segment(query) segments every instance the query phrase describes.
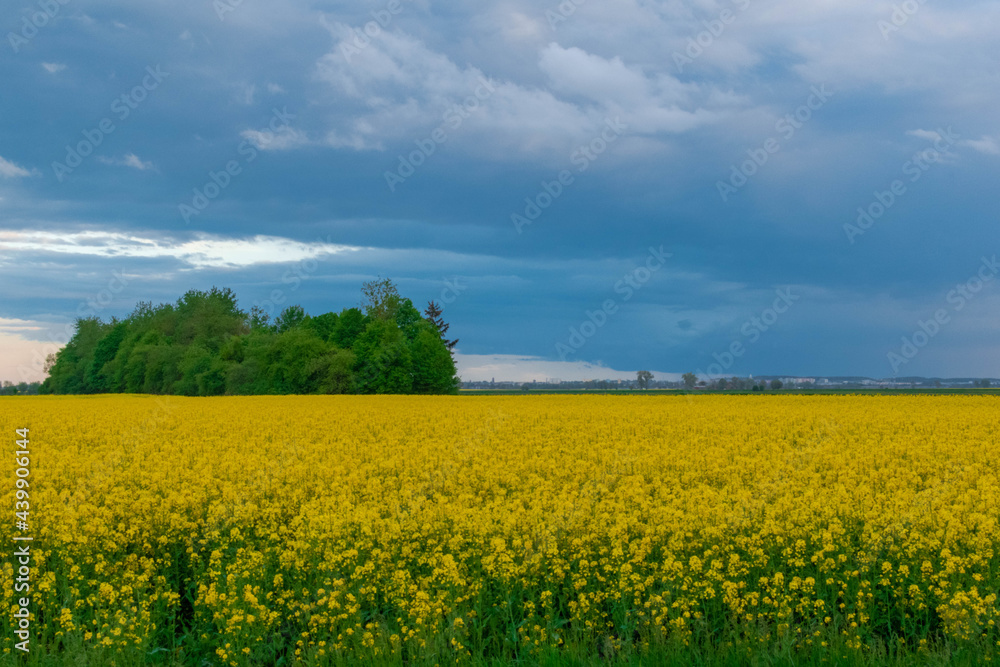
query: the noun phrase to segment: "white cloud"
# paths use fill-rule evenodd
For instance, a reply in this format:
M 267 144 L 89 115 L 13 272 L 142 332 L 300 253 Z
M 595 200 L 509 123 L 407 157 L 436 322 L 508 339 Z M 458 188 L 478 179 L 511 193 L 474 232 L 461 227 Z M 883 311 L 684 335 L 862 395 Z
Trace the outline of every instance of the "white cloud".
M 13 333 L 15 334 L 27 331 L 37 331 L 44 328 L 40 323 L 33 321 L 0 317 L 0 333 Z
M 979 152 L 990 155 L 1000 155 L 1000 145 L 994 137 L 984 135 L 983 137 L 977 140 L 969 140 L 958 142 L 962 145 L 970 147 Z
M 23 230 L 19 231 L 0 230 L 0 250 L 103 257 L 174 258 L 196 269 L 209 268 L 243 268 L 256 265 L 294 262 L 358 250 L 354 247 L 327 243 L 304 243 L 284 238 L 259 235 L 246 239 L 226 238 L 200 235 L 193 239 L 184 241 L 168 238 L 154 238 L 122 233 L 94 231 L 71 233 L 59 233 Z
M 307 136 L 303 133 L 286 125 L 279 127 L 278 131 L 266 130 L 248 130 L 241 132 L 241 136 L 249 141 L 260 150 L 286 150 L 299 147 L 310 143 Z
M 554 88 L 561 92 L 582 96 L 596 102 L 615 101 L 621 105 L 643 101 L 649 96 L 649 86 L 645 77 L 639 72 L 626 66 L 620 57 L 615 57 L 610 60 L 588 53 L 577 47 L 564 48 L 556 43 L 551 43 L 541 52 L 539 67 L 551 80 Z
M 145 162 L 138 158 L 133 152 L 125 156 L 124 161 L 125 166 L 131 167 L 140 170 L 144 170 L 151 169 L 153 166 L 151 162 Z
M 548 379 L 573 380 L 596 380 L 635 379 L 637 371 L 620 371 L 598 364 L 583 362 L 550 361 L 539 357 L 516 355 L 475 355 L 456 352 L 455 357 L 459 376 L 465 381 L 488 381 L 494 378 L 498 381 L 529 382 L 533 380 L 544 381 Z M 679 381 L 681 374 L 653 371 L 655 380 Z
M 384 31 L 358 50 L 351 27 L 336 22 L 327 26 L 335 40 L 334 49 L 317 62 L 317 75 L 338 93 L 335 119 L 326 140 L 329 145 L 364 150 L 383 150 L 391 141 L 405 141 L 441 126 L 449 135 L 456 130 L 477 134 L 481 141 L 468 141 L 467 148 L 491 156 L 527 152 L 544 155 L 567 152 L 601 132 L 607 118 L 621 117 L 631 133 L 651 134 L 681 132 L 721 118 L 720 110 L 738 104 L 736 96 L 716 94 L 715 90 L 681 82 L 669 74 L 649 74 L 617 57 L 608 59 L 576 47 L 564 48 L 553 42 L 540 50 L 535 73 L 549 79 L 550 86 L 525 85 L 491 77 L 475 66 L 462 67 L 408 34 Z M 344 98 L 356 101 L 354 108 L 344 109 Z M 456 104 L 466 104 L 464 112 Z
M 57 73 L 66 69 L 68 67 L 64 64 L 60 63 L 51 63 L 43 62 L 42 66 L 45 70 L 51 74 Z
M 632 132 L 649 133 L 686 131 L 720 118 L 720 114 L 701 108 L 694 100 L 701 97 L 701 86 L 683 82 L 668 74 L 646 75 L 637 68 L 628 66 L 617 56 L 608 60 L 575 47 L 565 48 L 552 42 L 541 53 L 539 67 L 549 78 L 555 90 L 571 95 L 584 97 L 610 111 L 619 112 L 629 118 Z M 682 109 L 682 105 L 695 110 Z
M 142 171 L 153 169 L 154 167 L 153 163 L 149 161 L 143 161 L 135 153 L 130 153 L 120 158 L 110 158 L 102 156 L 98 157 L 98 161 L 104 164 L 115 166 L 121 166 L 133 168 Z
M 942 138 L 939 132 L 931 130 L 926 130 L 918 129 L 906 132 L 908 135 L 924 139 L 932 142 L 940 140 Z
M 8 178 L 24 177 L 32 175 L 32 172 L 12 162 L 0 157 L 0 176 Z
M 988 108 L 998 100 L 994 66 L 978 55 L 995 43 L 995 27 L 1000 11 L 994 3 L 920 4 L 919 10 L 885 37 L 879 25 L 892 24 L 892 16 L 899 13 L 898 3 L 850 0 L 810 3 L 807 8 L 793 0 L 780 0 L 766 12 L 757 12 L 762 6 L 753 7 L 745 12 L 754 25 L 746 38 L 756 51 L 764 53 L 781 47 L 803 61 L 794 67 L 807 81 L 826 83 L 836 90 L 863 90 L 874 86 L 890 94 L 921 92 L 932 96 L 939 105 L 948 109 Z

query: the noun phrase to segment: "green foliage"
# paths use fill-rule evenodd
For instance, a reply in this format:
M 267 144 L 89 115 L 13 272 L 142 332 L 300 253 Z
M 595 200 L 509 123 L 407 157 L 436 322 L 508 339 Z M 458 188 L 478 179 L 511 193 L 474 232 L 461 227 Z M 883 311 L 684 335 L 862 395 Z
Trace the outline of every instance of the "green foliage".
M 185 348 L 175 345 L 158 344 L 149 347 L 146 356 L 145 371 L 140 392 L 145 393 L 172 393 L 172 389 L 181 378 L 181 363 L 185 354 Z
M 352 393 L 356 390 L 353 372 L 357 359 L 351 350 L 331 350 L 322 356 L 311 360 L 307 368 L 307 372 L 316 392 L 322 394 L 339 394 Z
M 105 325 L 97 317 L 77 319 L 75 334 L 57 356 L 56 362 L 50 370 L 50 375 L 43 384 L 44 393 L 94 393 L 88 382 L 88 372 L 93 362 L 97 346 L 111 325 Z
M 92 360 L 85 374 L 84 383 L 90 392 L 99 393 L 110 393 L 111 379 L 109 366 L 117 354 L 119 348 L 127 333 L 127 325 L 123 322 L 113 323 L 109 331 L 97 342 Z
M 356 380 L 359 393 L 389 394 L 409 393 L 413 390 L 412 359 L 404 333 L 392 321 L 384 319 L 373 319 L 352 347 L 358 362 L 356 368 Z
M 270 346 L 266 358 L 266 375 L 273 394 L 299 394 L 314 393 L 309 371 L 310 362 L 328 352 L 330 348 L 325 342 L 311 333 L 298 328 L 294 328 L 277 335 Z
M 413 392 L 434 394 L 457 393 L 460 384 L 452 356 L 445 341 L 441 337 L 434 326 L 424 320 L 418 328 L 412 344 L 413 368 Z
M 230 394 L 455 393 L 459 385 L 449 348 L 435 324 L 421 316 L 410 299 L 402 298 L 390 280 L 368 282 L 363 291 L 367 314 L 355 307 L 310 317 L 300 306 L 289 306 L 274 320 L 256 306 L 248 314 L 240 310 L 230 289 L 190 290 L 174 304 L 153 305 L 142 301 L 126 319 L 104 323 L 96 318 L 78 320 L 76 334 L 54 359 L 48 378 L 38 390 L 43 393 L 141 393 L 204 396 Z
M 650 371 L 646 370 L 642 370 L 637 372 L 637 384 L 640 389 L 644 390 L 649 388 L 650 383 L 653 379 L 653 375 Z
M 401 304 L 402 300 L 394 283 L 389 279 L 378 279 L 364 283 L 361 290 L 363 298 L 362 303 L 365 315 L 373 319 L 380 319 L 391 320 L 395 318 L 397 310 Z
M 17 384 L 10 381 L 3 381 L 0 387 L 0 396 L 9 396 L 22 395 L 20 396 L 35 395 L 41 393 L 41 382 L 35 382 L 29 383 L 23 381 Z
M 294 305 L 288 307 L 281 312 L 275 322 L 275 330 L 279 333 L 283 333 L 301 327 L 306 318 L 305 310 L 300 305 Z
M 352 348 L 356 340 L 364 331 L 367 324 L 367 318 L 358 308 L 349 308 L 344 310 L 340 313 L 332 335 L 332 341 L 337 347 L 346 349 Z
M 307 317 L 302 325 L 324 341 L 330 341 L 338 324 L 339 316 L 335 313 L 327 313 L 314 317 Z
M 199 345 L 193 345 L 186 350 L 180 365 L 181 378 L 174 383 L 172 393 L 190 396 L 199 395 L 199 383 L 201 379 L 201 375 L 209 371 L 212 365 L 213 357 L 208 349 Z
M 689 389 L 693 389 L 697 382 L 697 376 L 693 373 L 688 372 L 682 375 L 682 379 L 686 388 Z
M 394 317 L 397 326 L 406 336 L 408 340 L 413 341 L 419 329 L 418 325 L 427 323 L 423 319 L 420 313 L 414 306 L 410 299 L 404 299 L 399 302 Z
M 235 296 L 231 290 L 213 288 L 208 292 L 191 290 L 179 300 L 177 306 L 178 325 L 175 338 L 175 342 L 185 345 L 198 344 L 213 352 L 218 352 L 221 342 L 231 335 L 245 333 L 247 316 L 237 308 Z
M 270 315 L 259 306 L 252 307 L 248 317 L 248 324 L 251 330 L 258 333 L 272 330 L 273 328 L 270 322 Z
M 244 358 L 245 348 L 247 338 L 242 336 L 232 336 L 223 343 L 219 356 L 224 361 L 230 361 L 238 363 L 242 362 Z
M 428 303 L 428 305 L 424 312 L 424 316 L 430 323 L 434 325 L 449 351 L 452 351 L 459 341 L 458 339 L 448 340 L 446 336 L 450 325 L 443 320 L 441 307 L 433 300 Z

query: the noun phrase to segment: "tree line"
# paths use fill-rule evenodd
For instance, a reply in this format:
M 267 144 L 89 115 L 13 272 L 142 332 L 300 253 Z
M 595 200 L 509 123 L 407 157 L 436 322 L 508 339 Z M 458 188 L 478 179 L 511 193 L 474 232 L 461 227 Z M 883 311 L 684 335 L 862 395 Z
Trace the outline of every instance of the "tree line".
M 174 304 L 140 303 L 126 319 L 105 322 L 95 317 L 77 319 L 75 334 L 49 363 L 48 374 L 39 391 L 48 394 L 138 393 L 198 396 L 280 394 L 389 393 L 456 394 L 459 384 L 452 351 L 457 341 L 445 339 L 448 328 L 436 303 L 431 302 L 422 315 L 409 299 L 402 297 L 391 280 L 381 279 L 363 284 L 361 306 L 310 316 L 299 306 L 290 306 L 273 319 L 256 305 L 249 313 L 238 309 L 236 295 L 229 288 L 189 291 Z
M 3 381 L 0 385 L 0 396 L 27 395 L 35 395 L 39 393 L 41 382 L 34 382 L 29 383 L 23 381 L 16 384 L 10 381 Z

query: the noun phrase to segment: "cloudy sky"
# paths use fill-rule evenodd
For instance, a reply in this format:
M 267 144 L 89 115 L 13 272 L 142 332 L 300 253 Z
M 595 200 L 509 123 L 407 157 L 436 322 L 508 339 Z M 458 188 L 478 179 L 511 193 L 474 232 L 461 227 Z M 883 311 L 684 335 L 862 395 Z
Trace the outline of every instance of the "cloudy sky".
M 189 288 L 233 287 L 242 304 L 278 311 L 294 303 L 318 313 L 358 304 L 361 281 L 390 276 L 416 304 L 440 300 L 459 344 L 463 378 L 603 377 L 647 367 L 659 373 L 1000 376 L 1000 290 L 997 286 L 1000 71 L 1000 4 L 992 2 L 725 0 L 567 0 L 563 2 L 380 0 L 357 2 L 272 0 L 120 1 L 16 0 L 0 14 L 0 281 L 0 379 L 38 379 L 40 354 L 59 346 L 78 315 L 125 316 L 140 301 L 173 301 Z

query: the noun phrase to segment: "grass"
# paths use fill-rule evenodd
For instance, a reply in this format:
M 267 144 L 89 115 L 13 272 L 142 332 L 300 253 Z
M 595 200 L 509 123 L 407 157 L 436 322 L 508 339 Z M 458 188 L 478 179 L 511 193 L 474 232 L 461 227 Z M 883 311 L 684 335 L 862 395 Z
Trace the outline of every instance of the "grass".
M 745 642 L 740 644 L 705 641 L 691 645 L 668 643 L 644 646 L 628 645 L 615 652 L 607 641 L 603 646 L 583 643 L 531 652 L 509 648 L 512 655 L 499 657 L 473 655 L 456 663 L 478 667 L 526 666 L 551 667 L 646 666 L 671 667 L 787 667 L 841 665 L 851 667 L 970 667 L 992 664 L 997 659 L 996 649 L 983 642 L 943 642 L 915 650 L 900 646 L 892 647 L 875 638 L 873 645 L 859 649 L 851 648 L 831 632 L 831 636 L 816 638 L 814 645 L 803 650 L 789 641 L 752 646 Z M 125 653 L 85 647 L 81 636 L 72 632 L 57 648 L 35 647 L 27 654 L 0 656 L 0 667 L 146 667 L 184 667 L 222 664 L 216 656 L 188 656 L 163 649 L 146 652 Z M 332 656 L 304 656 L 298 663 L 287 653 L 272 664 L 276 666 L 296 664 L 304 665 L 399 666 L 430 667 L 434 665 L 455 664 L 453 655 L 441 655 L 432 659 L 407 661 L 400 657 L 349 659 Z M 247 660 L 237 662 L 240 666 L 261 664 Z

